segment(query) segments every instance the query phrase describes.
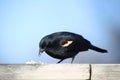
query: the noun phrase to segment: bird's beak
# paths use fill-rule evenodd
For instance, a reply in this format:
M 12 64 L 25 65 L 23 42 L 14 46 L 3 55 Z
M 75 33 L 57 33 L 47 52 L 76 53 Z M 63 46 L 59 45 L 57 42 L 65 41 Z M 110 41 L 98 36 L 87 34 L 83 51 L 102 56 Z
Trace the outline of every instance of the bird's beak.
M 39 51 L 38 56 L 39 56 L 43 53 L 45 49 L 39 49 Z

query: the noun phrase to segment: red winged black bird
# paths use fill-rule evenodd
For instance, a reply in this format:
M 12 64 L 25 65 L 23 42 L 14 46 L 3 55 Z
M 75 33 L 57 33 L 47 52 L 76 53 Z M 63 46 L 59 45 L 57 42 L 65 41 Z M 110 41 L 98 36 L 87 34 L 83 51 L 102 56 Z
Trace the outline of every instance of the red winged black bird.
M 42 38 L 39 44 L 39 49 L 40 47 L 39 51 L 39 55 L 43 52 L 45 51 L 47 54 L 54 58 L 60 59 L 60 61 L 58 63 L 62 62 L 63 60 L 68 58 L 72 58 L 71 64 L 72 63 L 76 55 L 77 54 L 82 51 L 88 51 L 89 49 L 94 50 L 98 52 L 105 53 L 108 51 L 104 49 L 102 49 L 91 44 L 90 41 L 87 40 L 81 36 L 81 35 L 69 32 L 55 32 L 57 33 L 53 33 Z

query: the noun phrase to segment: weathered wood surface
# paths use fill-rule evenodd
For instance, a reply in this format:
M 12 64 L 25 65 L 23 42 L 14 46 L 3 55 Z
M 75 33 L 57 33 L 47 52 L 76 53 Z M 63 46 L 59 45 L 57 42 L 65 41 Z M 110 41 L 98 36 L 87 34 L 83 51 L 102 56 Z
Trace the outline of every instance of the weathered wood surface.
M 73 64 L 48 64 L 44 65 L 0 65 L 0 78 L 1 78 L 0 80 L 80 80 L 80 79 L 84 80 L 88 79 L 89 75 L 89 65 L 83 64 L 85 65 Z
M 0 80 L 120 80 L 120 64 L 91 64 L 91 68 L 90 70 L 90 65 L 88 64 L 45 64 L 41 65 L 37 64 L 30 64 L 32 65 L 28 64 L 1 64 L 0 67 Z M 91 75 L 91 79 L 89 79 L 90 77 Z
M 92 79 L 90 80 L 120 80 L 120 64 L 92 64 L 92 78 L 91 76 Z

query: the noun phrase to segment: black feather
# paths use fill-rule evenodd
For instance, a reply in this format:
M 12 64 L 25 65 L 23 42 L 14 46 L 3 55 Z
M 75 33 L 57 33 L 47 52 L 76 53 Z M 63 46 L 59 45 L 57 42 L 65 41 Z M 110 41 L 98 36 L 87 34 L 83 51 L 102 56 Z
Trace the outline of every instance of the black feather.
M 98 52 L 105 53 L 109 52 L 107 50 L 99 48 L 95 46 L 91 45 L 90 48 L 91 49 L 97 51 Z
M 105 53 L 108 51 L 104 49 L 102 49 L 92 45 L 88 40 L 84 38 L 80 35 L 74 33 L 68 32 L 57 32 L 46 36 L 42 38 L 39 44 L 40 52 L 43 52 L 43 50 L 49 55 L 54 58 L 60 59 L 61 60 L 57 63 L 59 63 L 65 59 L 68 58 L 72 58 L 71 64 L 72 63 L 77 53 L 78 54 L 80 52 L 89 50 L 90 49 L 94 50 L 98 52 Z

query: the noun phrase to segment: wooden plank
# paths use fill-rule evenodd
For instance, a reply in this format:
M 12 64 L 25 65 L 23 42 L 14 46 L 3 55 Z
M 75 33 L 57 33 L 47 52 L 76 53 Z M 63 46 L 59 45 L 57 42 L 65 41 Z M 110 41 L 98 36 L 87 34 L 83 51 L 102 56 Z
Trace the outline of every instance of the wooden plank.
M 85 80 L 89 79 L 89 65 L 87 64 L 47 64 L 41 65 L 35 64 L 29 65 L 31 64 L 27 65 L 29 64 L 1 64 L 0 67 L 0 80 Z
M 90 70 L 90 65 L 88 64 L 42 64 L 44 65 L 36 64 L 0 64 L 0 80 L 88 80 L 90 77 L 91 74 L 91 80 L 120 80 L 120 64 L 91 64 L 91 68 Z
M 92 64 L 92 80 L 120 80 L 120 64 Z

